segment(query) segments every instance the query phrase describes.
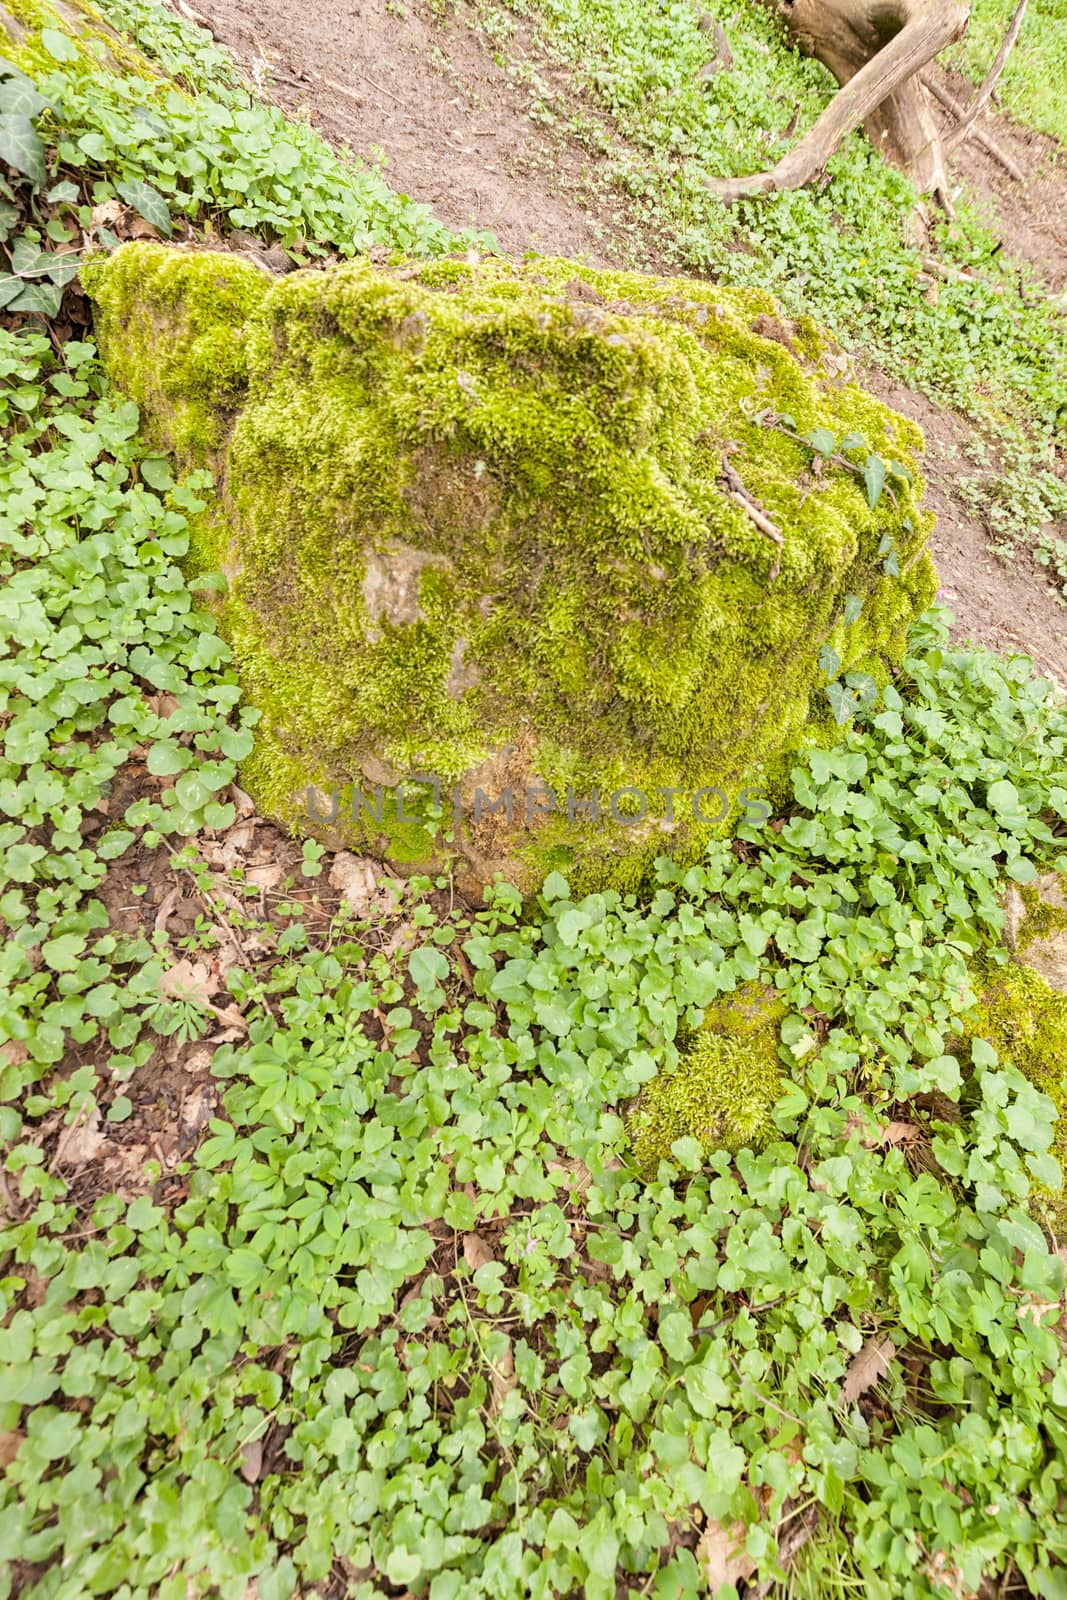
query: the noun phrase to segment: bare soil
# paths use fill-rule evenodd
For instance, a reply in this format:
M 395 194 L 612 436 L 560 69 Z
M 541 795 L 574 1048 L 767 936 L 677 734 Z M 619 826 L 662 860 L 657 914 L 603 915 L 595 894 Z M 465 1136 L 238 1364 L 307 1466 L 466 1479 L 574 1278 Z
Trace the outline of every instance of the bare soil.
M 432 5 L 404 0 L 322 0 L 312 8 L 289 0 L 195 0 L 169 0 L 176 10 L 207 27 L 286 109 L 308 118 L 325 136 L 367 160 L 383 159 L 390 184 L 433 208 L 446 224 L 489 229 L 509 255 L 527 251 L 584 258 L 593 264 L 661 266 L 646 234 L 639 245 L 624 200 L 607 204 L 596 153 L 536 119 L 537 94 L 489 43 L 471 0 L 438 0 L 446 23 Z M 958 636 L 1004 651 L 1024 651 L 1067 687 L 1067 609 L 1024 551 L 1008 567 L 989 554 L 987 529 L 960 500 L 954 484 L 973 470 L 961 453 L 971 425 L 878 371 L 867 370 L 863 379 L 879 396 L 920 423 L 927 436 L 928 502 L 939 519 L 930 545 L 943 580 L 942 597 L 956 613 Z M 1067 153 L 1043 135 L 986 111 L 981 123 L 1026 177 L 1020 184 L 972 139 L 954 154 L 953 171 L 986 213 L 1029 282 L 1025 292 L 1061 294 L 1067 284 Z M 537 58 L 536 71 L 553 89 L 565 87 L 555 66 Z M 960 101 L 970 89 L 960 76 L 944 73 L 938 80 Z

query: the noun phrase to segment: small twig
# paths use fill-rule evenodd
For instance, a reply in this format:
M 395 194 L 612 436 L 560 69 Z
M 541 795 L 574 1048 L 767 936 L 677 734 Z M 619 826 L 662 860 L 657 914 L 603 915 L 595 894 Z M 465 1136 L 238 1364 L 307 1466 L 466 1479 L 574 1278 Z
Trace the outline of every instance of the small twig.
M 948 154 L 965 140 L 978 117 L 990 99 L 1017 39 L 1027 10 L 1028 0 L 1020 0 L 994 61 L 986 78 L 955 128 L 942 141 L 943 151 Z
M 992 158 L 997 161 L 1016 182 L 1025 182 L 1025 173 L 1014 160 L 986 130 L 976 125 L 969 136 Z M 965 113 L 965 108 L 954 96 L 931 76 L 923 74 L 920 79 L 923 85 L 953 117 L 960 121 Z
M 384 94 L 399 106 L 403 103 L 397 95 L 357 69 L 352 69 L 356 76 L 380 93 Z M 358 102 L 359 96 L 355 91 L 331 79 L 325 77 L 320 80 L 333 91 Z
M 9 1185 L 6 1173 L 0 1168 L 0 1192 L 7 1210 L 13 1223 L 22 1222 L 28 1213 L 15 1198 Z
M 778 547 L 768 580 L 773 582 L 780 573 L 781 557 L 784 542 L 782 532 L 747 490 L 724 454 L 722 458 L 722 472 L 718 481 L 730 499 L 743 510 L 758 529 Z

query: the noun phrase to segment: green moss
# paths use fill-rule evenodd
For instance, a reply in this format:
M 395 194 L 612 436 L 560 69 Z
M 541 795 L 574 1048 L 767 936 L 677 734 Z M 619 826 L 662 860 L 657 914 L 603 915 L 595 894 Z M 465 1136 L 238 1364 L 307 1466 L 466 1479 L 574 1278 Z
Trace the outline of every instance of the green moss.
M 1019 892 L 1025 911 L 1025 915 L 1016 935 L 1016 948 L 1020 954 L 1036 941 L 1041 940 L 1067 927 L 1067 874 L 1056 874 L 1062 905 L 1057 905 L 1044 898 L 1038 886 L 1034 884 L 1022 886 Z
M 245 347 L 246 324 L 269 288 L 268 275 L 241 258 L 221 251 L 195 254 L 164 250 L 136 253 L 120 250 L 113 256 L 84 263 L 80 279 L 96 305 L 95 326 L 101 350 L 113 380 L 137 402 L 151 437 L 174 451 L 189 466 L 217 459 L 228 423 L 247 390 L 248 375 Z
M 969 1036 L 985 1039 L 995 1048 L 1002 1062 L 1010 1063 L 1056 1105 L 1057 1127 L 1052 1152 L 1067 1179 L 1067 996 L 1051 988 L 1039 975 L 1026 966 L 1011 964 L 980 973 L 974 987 L 982 994 Z M 1056 1192 L 1042 1191 L 1038 1207 L 1047 1213 L 1058 1237 L 1067 1240 L 1067 1189 L 1063 1186 Z
M 465 824 L 452 846 L 476 870 L 503 865 L 530 888 L 561 861 L 587 886 L 635 887 L 657 854 L 696 855 L 722 826 L 693 815 L 692 793 L 715 784 L 731 796 L 797 743 L 822 694 L 818 647 L 829 638 L 845 667 L 899 659 L 908 622 L 934 595 L 919 481 L 873 511 L 850 473 L 811 474 L 809 451 L 756 419 L 765 408 L 791 413 L 800 427 L 862 432 L 872 447 L 914 469 L 922 438 L 912 424 L 819 368 L 820 336 L 806 325 L 784 343 L 769 295 L 550 262 L 373 266 L 365 261 L 270 282 L 244 261 L 130 244 L 86 273 L 111 376 L 140 403 L 153 436 L 189 464 L 213 464 L 221 497 L 195 532 L 193 562 L 223 569 L 231 581 L 219 612 L 252 702 L 264 713 L 245 778 L 263 809 L 298 827 L 305 785 L 359 784 L 369 762 L 396 775 L 429 770 L 461 788 Z M 536 785 L 554 790 L 557 808 L 510 832 L 469 819 L 476 788 L 506 778 L 520 813 Z M 780 572 L 772 578 L 776 547 L 718 483 L 725 455 L 750 494 L 783 531 Z M 403 827 L 386 819 L 368 831 L 363 817 L 347 834 L 355 846 L 398 855 Z M 610 794 L 627 786 L 644 792 L 649 815 L 629 824 L 609 816 Z M 878 547 L 887 533 L 899 550 L 902 577 L 886 578 Z M 846 629 L 839 620 L 845 594 L 863 597 L 863 613 Z M 579 808 L 599 790 L 601 820 Z
M 645 1171 L 654 1174 L 661 1159 L 671 1160 L 671 1143 L 683 1137 L 695 1137 L 706 1151 L 761 1148 L 776 1136 L 770 1113 L 782 1090 L 778 1054 L 779 1028 L 785 1009 L 772 990 L 752 983 L 710 1008 L 700 1029 L 683 1042 L 681 1058 L 673 1073 L 662 1073 L 645 1086 L 628 1113 L 628 1129 L 637 1160 Z

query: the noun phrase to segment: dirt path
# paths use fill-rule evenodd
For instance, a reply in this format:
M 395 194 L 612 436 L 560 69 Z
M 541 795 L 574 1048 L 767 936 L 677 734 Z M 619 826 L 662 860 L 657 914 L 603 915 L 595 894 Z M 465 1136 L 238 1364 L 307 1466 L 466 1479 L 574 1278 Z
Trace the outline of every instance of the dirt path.
M 637 248 L 622 205 L 609 212 L 595 182 L 597 158 L 578 143 L 532 120 L 530 88 L 493 51 L 468 0 L 448 0 L 448 27 L 440 27 L 432 8 L 403 0 L 324 0 L 312 7 L 295 0 L 195 0 L 170 0 L 176 9 L 200 19 L 249 71 L 265 74 L 280 105 L 309 118 L 329 138 L 371 161 L 384 155 L 389 182 L 415 199 L 425 201 L 448 225 L 488 228 L 510 255 L 527 250 L 585 258 L 595 264 L 658 265 L 648 246 Z M 943 597 L 957 614 L 959 635 L 1004 651 L 1026 651 L 1067 687 L 1067 610 L 1024 558 L 1007 568 L 988 554 L 986 530 L 960 502 L 953 484 L 971 468 L 960 456 L 969 424 L 879 373 L 869 373 L 866 380 L 887 402 L 918 420 L 928 436 L 929 503 L 939 517 L 931 546 L 943 580 Z M 1013 255 L 1033 268 L 1049 293 L 1061 293 L 1067 280 L 1067 156 L 1042 135 L 989 116 L 984 124 L 1029 179 L 1021 186 L 977 146 L 969 142 L 955 159 L 958 174 L 977 195 Z M 958 98 L 967 92 L 962 79 L 941 80 Z

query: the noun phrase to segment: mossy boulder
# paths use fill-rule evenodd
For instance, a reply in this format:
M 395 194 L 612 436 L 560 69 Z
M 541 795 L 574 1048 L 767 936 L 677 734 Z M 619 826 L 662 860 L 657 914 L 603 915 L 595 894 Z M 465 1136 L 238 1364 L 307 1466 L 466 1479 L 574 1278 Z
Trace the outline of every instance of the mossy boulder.
M 976 1016 L 968 1029 L 969 1036 L 984 1039 L 993 1046 L 1002 1062 L 1014 1066 L 1036 1088 L 1052 1101 L 1058 1114 L 1052 1153 L 1067 1180 L 1067 995 L 1050 986 L 1039 973 L 1028 966 L 1012 962 L 1002 967 L 983 969 L 976 984 L 981 996 Z M 1067 1188 L 1062 1183 L 1059 1189 L 1043 1191 L 1036 1197 L 1035 1210 L 1044 1214 L 1059 1239 L 1067 1241 Z
M 412 867 L 457 855 L 474 881 L 501 869 L 527 890 L 555 866 L 581 886 L 635 887 L 657 854 L 697 857 L 712 832 L 733 825 L 744 785 L 771 782 L 806 737 L 826 738 L 826 644 L 848 669 L 883 677 L 903 648 L 907 625 L 935 594 L 919 478 L 895 477 L 873 509 L 859 473 L 818 459 L 779 426 L 863 436 L 864 447 L 914 473 L 922 438 L 916 428 L 841 378 L 838 359 L 809 322 L 786 323 L 767 294 L 542 261 L 376 266 L 365 260 L 276 279 L 234 255 L 133 243 L 83 270 L 110 376 L 138 402 L 147 434 L 186 467 L 211 467 L 218 497 L 196 526 L 191 565 L 226 575 L 218 613 L 261 725 L 242 779 L 264 810 L 294 827 Z
M 1067 874 L 1051 872 L 1040 876 L 1031 884 L 1023 886 L 1010 885 L 1005 896 L 1005 919 L 1004 942 L 1019 962 L 1033 969 L 1054 989 L 1067 995 Z
M 628 1132 L 639 1166 L 653 1176 L 661 1160 L 672 1161 L 671 1145 L 680 1138 L 694 1138 L 708 1154 L 720 1148 L 732 1153 L 744 1147 L 759 1150 L 776 1136 L 770 1114 L 783 1089 L 778 1052 L 781 1022 L 787 1010 L 773 990 L 753 982 L 710 1006 L 699 1029 L 683 1037 L 679 1062 L 673 1071 L 662 1071 L 645 1085 L 627 1113 Z

